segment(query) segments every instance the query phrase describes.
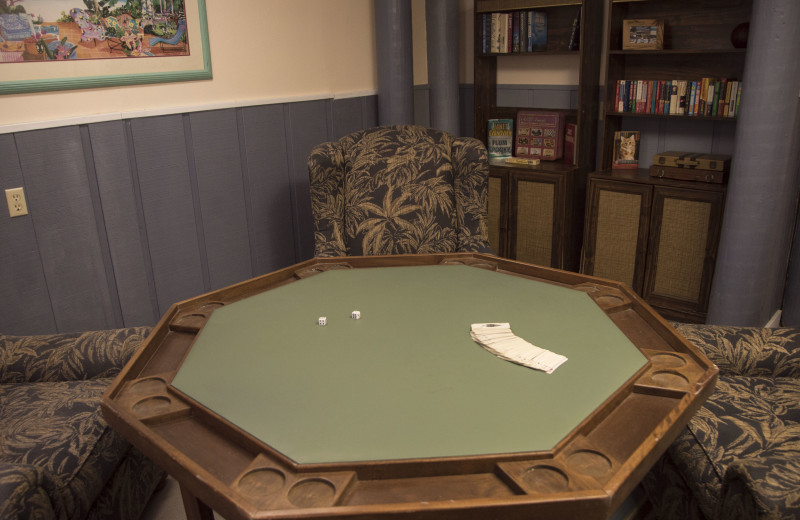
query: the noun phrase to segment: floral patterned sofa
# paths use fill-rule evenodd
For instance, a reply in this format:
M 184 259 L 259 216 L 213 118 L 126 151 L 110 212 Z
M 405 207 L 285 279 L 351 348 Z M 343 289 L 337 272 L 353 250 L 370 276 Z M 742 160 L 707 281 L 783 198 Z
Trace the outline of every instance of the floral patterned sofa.
M 140 327 L 96 332 L 34 336 L 11 336 L 0 334 L 0 518 L 5 520 L 138 519 L 150 496 L 166 474 L 107 426 L 98 404 L 108 385 L 140 345 L 149 330 Z
M 452 136 L 445 132 L 418 126 L 398 125 L 377 127 L 352 133 L 336 142 L 322 143 L 313 149 L 308 160 L 312 208 L 315 230 L 315 256 L 345 256 L 415 253 L 468 252 L 492 252 L 487 236 L 488 186 L 488 158 L 485 146 L 477 139 Z
M 713 394 L 642 482 L 657 518 L 686 520 L 697 519 L 800 519 L 800 329 L 770 329 L 678 324 L 676 329 L 707 355 L 720 369 L 719 379 Z

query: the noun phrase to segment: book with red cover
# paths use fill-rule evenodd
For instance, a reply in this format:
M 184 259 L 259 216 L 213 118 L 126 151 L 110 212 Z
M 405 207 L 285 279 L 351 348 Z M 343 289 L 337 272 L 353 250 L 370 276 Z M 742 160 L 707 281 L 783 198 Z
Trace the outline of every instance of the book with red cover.
M 537 158 L 543 160 L 556 160 L 563 157 L 565 120 L 564 114 L 553 112 L 529 110 L 519 110 L 517 117 L 516 144 L 516 157 Z
M 565 164 L 576 165 L 576 155 L 577 149 L 575 145 L 576 132 L 577 128 L 576 124 L 572 123 L 567 123 L 566 125 L 564 143 L 564 160 Z

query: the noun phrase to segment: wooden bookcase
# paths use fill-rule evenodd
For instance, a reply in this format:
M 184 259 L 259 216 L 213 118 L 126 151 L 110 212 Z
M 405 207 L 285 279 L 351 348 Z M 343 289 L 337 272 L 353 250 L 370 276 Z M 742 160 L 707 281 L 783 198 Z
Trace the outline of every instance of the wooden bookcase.
M 617 80 L 699 80 L 704 77 L 743 79 L 746 49 L 733 47 L 731 33 L 741 23 L 749 22 L 752 8 L 752 0 L 631 0 L 627 1 L 607 0 L 609 13 L 608 24 L 607 71 L 604 94 L 604 111 L 601 152 L 601 168 L 606 169 L 612 167 L 614 132 L 622 130 L 637 130 L 655 120 L 679 119 L 693 122 L 700 131 L 713 131 L 712 123 L 736 125 L 736 118 L 620 112 L 615 105 Z M 663 50 L 622 50 L 624 20 L 640 20 L 654 19 L 664 22 Z M 640 165 L 649 166 L 652 157 L 640 157 Z
M 603 170 L 589 175 L 584 242 L 581 264 L 581 272 L 628 283 L 664 316 L 672 319 L 699 322 L 705 321 L 724 207 L 725 185 L 700 182 L 688 182 L 650 177 L 648 169 L 653 157 L 639 154 L 640 170 L 612 169 L 614 132 L 624 130 L 652 129 L 654 121 L 668 122 L 681 120 L 684 130 L 689 124 L 696 136 L 713 133 L 716 125 L 736 125 L 736 117 L 678 115 L 618 112 L 615 101 L 617 80 L 699 80 L 704 77 L 743 79 L 746 50 L 733 47 L 731 35 L 735 27 L 751 18 L 752 0 L 661 0 L 629 1 L 607 0 L 608 20 L 607 74 L 605 79 L 604 112 L 600 160 Z M 624 20 L 657 20 L 664 23 L 663 50 L 622 50 Z M 642 140 L 652 138 L 653 133 L 642 132 Z
M 502 107 L 497 104 L 498 57 L 563 55 L 579 57 L 579 80 L 576 110 L 566 110 L 567 121 L 577 123 L 576 147 L 577 157 L 575 166 L 559 161 L 543 161 L 537 166 L 490 165 L 489 241 L 498 255 L 553 267 L 578 270 L 587 174 L 595 168 L 598 132 L 600 56 L 601 52 L 603 11 L 601 1 L 591 0 L 475 0 L 474 121 L 475 136 L 487 144 L 488 120 L 494 118 L 509 118 L 515 120 L 519 107 Z M 544 11 L 547 15 L 547 49 L 539 51 L 496 54 L 483 52 L 481 41 L 483 15 L 495 12 L 511 12 L 531 9 Z M 568 50 L 575 16 L 581 9 L 580 50 Z M 551 111 L 551 106 L 523 107 Z

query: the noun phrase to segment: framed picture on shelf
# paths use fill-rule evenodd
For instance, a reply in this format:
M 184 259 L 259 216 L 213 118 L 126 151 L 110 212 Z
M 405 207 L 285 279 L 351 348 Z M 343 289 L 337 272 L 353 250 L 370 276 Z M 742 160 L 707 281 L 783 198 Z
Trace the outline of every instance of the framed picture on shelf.
M 623 20 L 622 45 L 622 50 L 661 50 L 663 46 L 664 23 L 663 20 L 651 19 L 630 19 L 628 20 Z
M 614 144 L 612 168 L 638 168 L 640 143 L 640 131 L 617 131 L 614 135 Z

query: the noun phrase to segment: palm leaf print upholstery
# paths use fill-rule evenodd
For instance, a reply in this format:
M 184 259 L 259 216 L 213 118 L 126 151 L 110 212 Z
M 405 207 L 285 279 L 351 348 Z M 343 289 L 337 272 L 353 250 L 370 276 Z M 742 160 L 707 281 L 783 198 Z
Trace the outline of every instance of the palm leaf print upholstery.
M 677 324 L 676 329 L 710 358 L 721 370 L 714 392 L 642 482 L 659 519 L 763 519 L 786 520 L 800 518 L 800 330 Z
M 137 519 L 165 473 L 108 426 L 101 414 L 100 399 L 112 380 L 141 344 L 150 329 L 142 327 L 82 333 L 29 336 L 0 335 L 0 518 L 5 520 L 40 519 Z
M 491 252 L 487 238 L 488 158 L 485 146 L 476 139 L 455 137 L 445 132 L 416 126 L 399 125 L 372 128 L 353 133 L 337 141 L 320 144 L 312 150 L 308 162 L 315 233 L 315 256 L 331 256 L 456 252 Z

